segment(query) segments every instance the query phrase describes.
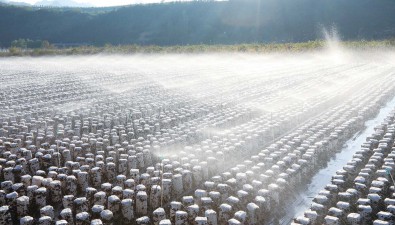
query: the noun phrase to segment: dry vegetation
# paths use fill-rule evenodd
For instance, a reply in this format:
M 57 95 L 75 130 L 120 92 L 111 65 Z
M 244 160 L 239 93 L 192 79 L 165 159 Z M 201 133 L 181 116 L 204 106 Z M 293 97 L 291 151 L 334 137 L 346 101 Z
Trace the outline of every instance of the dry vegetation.
M 0 56 L 35 56 L 58 55 L 84 55 L 107 54 L 117 54 L 156 53 L 209 53 L 238 52 L 258 53 L 273 52 L 290 52 L 313 51 L 325 48 L 326 42 L 322 40 L 318 40 L 316 41 L 312 41 L 300 43 L 280 43 L 258 44 L 219 45 L 187 45 L 183 46 L 179 45 L 173 46 L 157 46 L 151 45 L 147 46 L 133 45 L 120 45 L 116 46 L 110 45 L 106 45 L 102 47 L 89 46 L 85 46 L 69 48 L 57 48 L 53 47 L 47 48 L 29 49 L 25 49 L 13 47 L 5 52 L 0 52 Z M 395 39 L 387 39 L 389 40 L 367 41 L 363 40 L 359 41 L 347 41 L 341 42 L 343 46 L 354 49 L 383 49 L 394 48 L 395 44 Z

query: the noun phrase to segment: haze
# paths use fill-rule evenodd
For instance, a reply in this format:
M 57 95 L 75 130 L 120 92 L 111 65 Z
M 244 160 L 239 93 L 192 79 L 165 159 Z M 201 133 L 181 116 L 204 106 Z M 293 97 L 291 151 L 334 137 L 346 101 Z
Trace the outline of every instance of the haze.
M 119 6 L 123 5 L 140 4 L 158 3 L 165 2 L 174 2 L 171 0 L 113 0 L 109 1 L 105 0 L 76 0 L 72 1 L 68 0 L 46 0 L 46 2 L 57 2 L 58 5 L 67 6 L 74 6 L 74 4 L 70 4 L 70 2 L 76 2 L 74 3 L 84 4 L 87 6 L 101 7 L 112 6 Z M 27 3 L 33 5 L 38 4 L 36 3 L 42 2 L 39 0 L 13 0 L 8 2 L 20 2 Z M 191 1 L 189 0 L 176 0 L 179 1 Z

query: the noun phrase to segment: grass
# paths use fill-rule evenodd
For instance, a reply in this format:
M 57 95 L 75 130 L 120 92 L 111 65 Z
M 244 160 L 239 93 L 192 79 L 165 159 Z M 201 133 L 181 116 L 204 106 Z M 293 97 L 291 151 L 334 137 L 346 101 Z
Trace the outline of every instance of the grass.
M 299 43 L 283 43 L 261 44 L 246 44 L 224 45 L 197 45 L 175 46 L 156 46 L 152 45 L 148 46 L 132 45 L 120 45 L 116 46 L 110 45 L 106 45 L 102 47 L 87 46 L 68 48 L 48 48 L 30 49 L 10 48 L 8 52 L 0 52 L 0 56 L 6 57 L 9 56 L 46 56 L 69 55 L 85 55 L 108 54 L 136 54 L 140 53 L 147 54 L 159 53 L 163 54 L 178 53 L 218 53 L 235 52 L 258 53 L 281 52 L 298 52 L 313 51 L 325 48 L 326 42 L 321 40 Z M 382 48 L 384 49 L 395 48 L 395 39 L 388 39 L 390 40 L 367 41 L 363 40 L 357 41 L 346 41 L 340 42 L 344 46 L 353 49 L 373 49 Z

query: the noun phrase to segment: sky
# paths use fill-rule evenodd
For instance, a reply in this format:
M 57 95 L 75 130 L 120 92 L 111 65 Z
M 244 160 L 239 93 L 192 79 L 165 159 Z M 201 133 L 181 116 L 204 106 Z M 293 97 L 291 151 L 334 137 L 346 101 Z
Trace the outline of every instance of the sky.
M 127 5 L 131 4 L 150 3 L 158 3 L 162 1 L 163 0 L 74 0 L 75 2 L 82 3 L 86 3 L 91 4 L 91 5 L 100 7 L 105 6 Z M 23 2 L 31 4 L 34 4 L 40 1 L 41 0 L 10 0 L 8 1 L 19 2 Z M 165 2 L 169 2 L 171 0 L 165 0 Z

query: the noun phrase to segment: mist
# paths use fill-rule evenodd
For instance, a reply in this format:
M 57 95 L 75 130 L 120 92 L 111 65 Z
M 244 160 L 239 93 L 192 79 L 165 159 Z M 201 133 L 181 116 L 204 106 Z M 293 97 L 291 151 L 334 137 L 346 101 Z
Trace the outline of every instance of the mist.
M 395 66 L 395 52 L 388 50 L 358 50 L 348 49 L 342 46 L 336 29 L 322 32 L 327 41 L 324 49 L 311 52 L 289 53 L 269 53 L 263 54 L 233 53 L 169 54 L 102 55 L 88 56 L 25 57 L 18 58 L 4 58 L 0 60 L 0 71 L 5 74 L 24 68 L 24 73 L 30 73 L 51 74 L 43 80 L 38 80 L 33 76 L 24 77 L 34 84 L 44 85 L 62 77 L 78 80 L 86 85 L 112 96 L 125 95 L 131 95 L 135 91 L 150 84 L 173 94 L 179 94 L 201 102 L 221 101 L 226 104 L 231 102 L 244 107 L 258 108 L 262 113 L 281 110 L 282 107 L 291 103 L 307 104 L 309 98 L 332 93 L 357 80 L 369 79 L 391 69 Z M 280 96 L 283 101 L 270 103 L 264 103 L 262 99 L 249 100 L 245 93 L 241 93 L 237 90 L 247 90 L 251 85 L 251 93 L 256 92 L 256 88 L 269 88 L 265 84 L 275 80 L 282 82 L 289 77 L 293 78 L 297 84 L 301 80 L 308 80 L 312 83 L 301 92 L 297 90 L 279 90 L 268 94 Z M 68 103 L 65 107 L 70 109 L 69 105 L 79 108 L 77 103 Z M 85 100 L 82 105 L 90 104 L 90 100 Z M 95 82 L 104 78 L 107 82 Z
M 395 51 L 380 49 L 360 50 L 344 48 L 335 29 L 322 31 L 327 43 L 323 49 L 308 52 L 236 53 L 100 55 L 88 56 L 24 57 L 0 58 L 0 98 L 3 109 L 0 113 L 2 141 L 9 148 L 8 140 L 16 136 L 14 127 L 24 129 L 19 144 L 39 157 L 58 157 L 56 172 L 66 170 L 68 179 L 76 173 L 79 179 L 74 192 L 63 190 L 76 196 L 85 196 L 86 186 L 91 185 L 100 191 L 109 188 L 132 189 L 139 195 L 150 196 L 149 200 L 135 197 L 138 219 L 145 220 L 158 209 L 164 209 L 169 216 L 180 200 L 186 210 L 190 208 L 185 199 L 194 198 L 193 207 L 201 207 L 202 196 L 211 196 L 214 200 L 210 209 L 218 210 L 220 224 L 226 224 L 228 220 L 244 219 L 235 212 L 248 212 L 249 218 L 267 224 L 287 224 L 310 208 L 307 199 L 311 193 L 320 195 L 318 188 L 327 187 L 331 174 L 322 173 L 321 169 L 333 172 L 341 169 L 347 161 L 356 155 L 360 147 L 347 148 L 342 145 L 378 145 L 379 141 L 363 142 L 393 136 L 387 133 L 394 117 L 386 116 L 395 105 Z M 133 185 L 121 183 L 111 184 L 133 176 Z M 173 182 L 168 192 L 164 193 L 164 180 Z M 344 150 L 349 151 L 339 160 L 335 158 L 335 153 Z M 41 169 L 48 172 L 50 163 L 42 161 Z M 82 167 L 75 169 L 76 164 L 71 165 L 72 160 L 80 160 Z M 13 154 L 3 153 L 13 165 Z M 102 177 L 100 166 L 106 167 L 102 182 L 98 182 Z M 232 215 L 221 217 L 230 206 Z M 120 198 L 114 194 L 109 197 L 104 193 L 105 199 Z M 94 178 L 81 179 L 90 172 Z M 84 161 L 86 157 L 91 159 L 92 166 Z M 358 139 L 359 132 L 365 129 L 363 136 Z M 114 206 L 114 213 L 123 218 Z M 196 215 L 208 217 L 197 210 Z M 39 184 L 36 175 L 33 182 Z M 173 215 L 173 220 L 182 220 Z M 352 162 L 350 167 L 358 163 Z

